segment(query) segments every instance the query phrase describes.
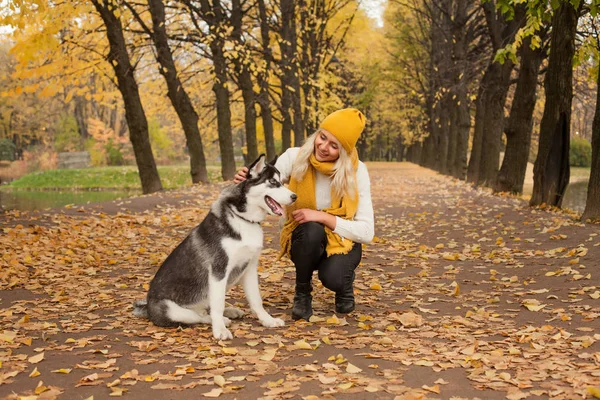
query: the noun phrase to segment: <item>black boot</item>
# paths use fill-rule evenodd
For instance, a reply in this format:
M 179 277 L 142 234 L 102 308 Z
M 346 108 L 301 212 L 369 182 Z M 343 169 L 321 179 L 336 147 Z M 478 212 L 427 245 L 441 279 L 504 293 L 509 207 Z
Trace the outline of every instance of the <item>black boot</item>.
M 355 308 L 355 303 L 354 296 L 352 292 L 349 293 L 339 294 L 336 293 L 335 300 L 335 309 L 337 313 L 346 314 L 352 312 Z
M 336 292 L 335 299 L 335 309 L 337 313 L 346 314 L 352 312 L 355 308 L 355 301 L 354 296 L 353 283 L 355 275 L 353 270 L 343 290 Z
M 294 302 L 292 310 L 292 317 L 294 320 L 305 319 L 307 322 L 312 314 L 312 298 L 311 294 L 312 288 L 311 283 L 297 283 L 295 290 Z

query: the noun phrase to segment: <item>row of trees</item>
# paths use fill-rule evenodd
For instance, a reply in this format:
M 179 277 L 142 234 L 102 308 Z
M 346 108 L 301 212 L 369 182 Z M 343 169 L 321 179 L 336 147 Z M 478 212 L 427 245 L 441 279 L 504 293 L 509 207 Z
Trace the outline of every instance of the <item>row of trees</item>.
M 582 76 L 597 69 L 596 1 L 562 0 L 549 1 L 491 0 L 388 0 L 382 28 L 376 27 L 361 11 L 356 1 L 344 0 L 168 0 L 102 0 L 55 2 L 35 0 L 21 0 L 0 14 L 1 22 L 15 26 L 11 53 L 16 62 L 7 75 L 13 79 L 3 98 L 37 94 L 69 104 L 82 136 L 87 136 L 90 117 L 101 119 L 118 131 L 129 135 L 145 193 L 161 189 L 148 136 L 147 111 L 164 122 L 177 124 L 185 137 L 193 183 L 207 181 L 206 160 L 217 146 L 224 180 L 232 177 L 235 171 L 235 147 L 243 144 L 249 160 L 264 150 L 269 158 L 293 145 L 299 145 L 329 111 L 345 106 L 359 107 L 370 119 L 358 145 L 361 158 L 368 160 L 407 159 L 449 175 L 502 192 L 522 193 L 527 161 L 535 158 L 533 205 L 546 204 L 560 206 L 569 178 L 570 126 L 586 127 L 581 115 L 571 123 L 574 67 L 578 73 L 579 107 L 589 115 L 598 107 L 595 88 Z M 593 122 L 594 148 L 586 217 L 600 216 L 597 123 Z M 243 132 L 242 143 L 237 143 L 238 132 Z
M 534 186 L 530 204 L 560 206 L 569 180 L 569 151 L 574 68 L 582 64 L 591 66 L 590 71 L 597 71 L 599 46 L 596 14 L 598 3 L 575 0 L 535 1 L 502 0 L 474 2 L 466 0 L 398 0 L 391 20 L 399 22 L 393 35 L 400 47 L 419 49 L 413 53 L 397 52 L 398 61 L 412 71 L 411 93 L 416 93 L 421 112 L 429 117 L 420 121 L 426 134 L 409 144 L 407 156 L 423 165 L 478 185 L 490 187 L 499 192 L 521 193 L 531 148 L 536 105 L 539 94 L 538 83 L 543 80 L 543 111 L 539 127 L 539 142 L 534 167 Z M 583 217 L 600 217 L 600 121 L 597 101 L 593 130 L 593 161 L 586 208 Z M 502 150 L 505 154 L 500 166 L 500 158 Z
M 113 106 L 106 97 L 107 91 L 96 90 L 108 81 L 116 85 L 121 96 L 127 127 L 144 192 L 153 192 L 162 188 L 149 140 L 147 118 L 140 86 L 159 79 L 185 135 L 193 182 L 207 182 L 206 157 L 200 127 L 208 118 L 200 116 L 201 107 L 210 105 L 214 113 L 223 179 L 230 179 L 236 171 L 232 130 L 232 109 L 238 105 L 242 108 L 247 158 L 252 159 L 258 156 L 257 123 L 260 122 L 266 153 L 272 159 L 275 155 L 275 126 L 279 126 L 282 150 L 302 142 L 308 132 L 314 131 L 323 104 L 321 87 L 322 73 L 342 44 L 357 13 L 357 3 L 347 0 L 317 1 L 264 1 L 150 0 L 143 2 L 124 0 L 102 0 L 57 2 L 33 0 L 9 3 L 1 18 L 3 23 L 16 27 L 12 52 L 17 62 L 10 75 L 19 77 L 14 87 L 4 92 L 8 97 L 22 95 L 26 84 L 26 91 L 62 96 L 65 102 L 72 102 L 82 136 L 87 130 L 86 104 L 92 102 Z M 339 102 L 322 112 L 331 111 Z

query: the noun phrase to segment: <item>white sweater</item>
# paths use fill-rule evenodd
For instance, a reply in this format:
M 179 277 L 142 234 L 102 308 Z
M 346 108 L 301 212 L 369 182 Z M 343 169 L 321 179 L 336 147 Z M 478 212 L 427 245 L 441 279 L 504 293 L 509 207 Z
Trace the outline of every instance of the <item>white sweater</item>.
M 370 180 L 367 168 L 364 163 L 359 161 L 356 175 L 358 188 L 359 199 L 357 211 L 353 220 L 347 220 L 336 216 L 336 228 L 334 232 L 342 237 L 346 238 L 359 243 L 370 243 L 374 236 L 374 216 L 370 188 Z M 316 171 L 316 201 L 317 209 L 320 210 L 331 206 L 331 192 L 330 178 Z M 280 171 L 282 181 L 288 182 L 292 171 L 292 165 L 299 152 L 299 148 L 288 148 L 277 160 L 275 166 Z

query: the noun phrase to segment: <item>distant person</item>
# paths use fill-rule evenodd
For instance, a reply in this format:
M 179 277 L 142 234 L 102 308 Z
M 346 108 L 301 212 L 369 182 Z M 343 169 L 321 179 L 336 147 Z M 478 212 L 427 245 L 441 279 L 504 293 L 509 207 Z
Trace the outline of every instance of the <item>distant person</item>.
M 335 293 L 335 309 L 337 313 L 348 314 L 355 309 L 354 287 L 355 271 L 362 257 L 361 243 L 370 243 L 374 235 L 374 219 L 370 188 L 370 178 L 366 167 L 358 158 L 356 143 L 365 126 L 366 118 L 358 109 L 347 108 L 331 113 L 322 121 L 318 130 L 308 138 L 302 147 L 288 148 L 277 160 L 275 166 L 281 172 L 282 181 L 289 182 L 289 189 L 298 195 L 297 201 L 287 208 L 287 219 L 280 233 L 281 256 L 286 255 L 293 261 L 296 271 L 296 282 L 292 318 L 308 320 L 312 314 L 312 276 L 314 271 L 318 271 L 318 276 L 324 286 Z M 246 179 L 247 168 L 243 167 L 234 178 L 234 182 L 238 183 Z

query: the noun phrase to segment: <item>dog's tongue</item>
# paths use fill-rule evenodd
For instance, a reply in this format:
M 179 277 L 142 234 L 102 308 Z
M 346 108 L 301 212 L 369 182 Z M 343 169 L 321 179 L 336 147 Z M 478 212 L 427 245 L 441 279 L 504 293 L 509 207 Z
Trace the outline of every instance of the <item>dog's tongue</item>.
M 274 213 L 278 215 L 283 215 L 283 209 L 280 204 L 270 197 L 266 195 L 265 199 L 267 204 L 273 212 Z

